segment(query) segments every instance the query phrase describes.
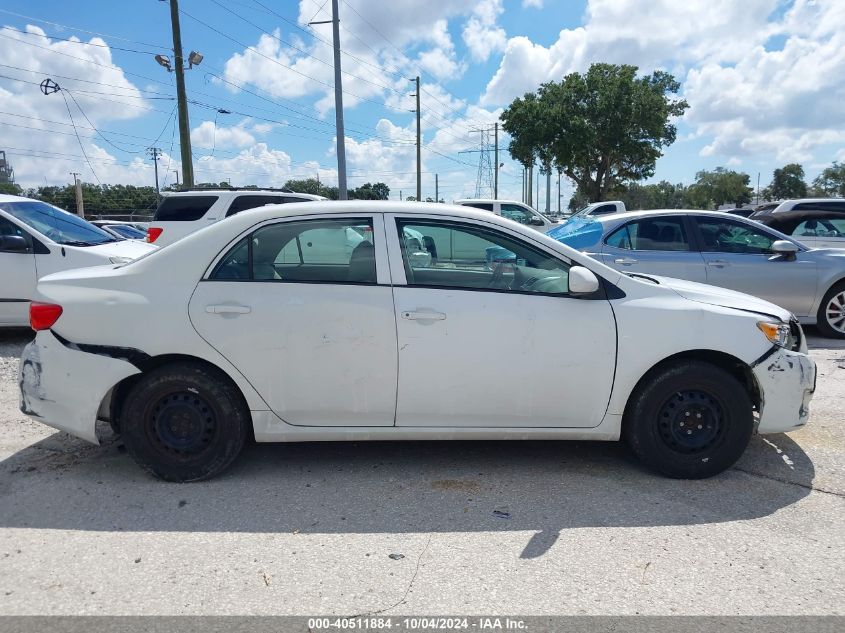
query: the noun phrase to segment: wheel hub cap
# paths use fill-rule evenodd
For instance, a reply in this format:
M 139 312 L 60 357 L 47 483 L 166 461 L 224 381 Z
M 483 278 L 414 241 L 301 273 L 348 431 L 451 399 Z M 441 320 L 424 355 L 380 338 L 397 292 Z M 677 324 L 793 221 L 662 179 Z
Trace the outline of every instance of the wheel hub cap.
M 205 400 L 196 394 L 186 392 L 168 395 L 157 404 L 153 413 L 153 428 L 158 442 L 170 451 L 189 454 L 201 451 L 211 440 L 216 424 L 214 413 Z
M 832 297 L 828 303 L 825 311 L 827 322 L 831 327 L 840 332 L 845 332 L 845 291 Z
M 661 438 L 671 449 L 685 453 L 696 453 L 704 451 L 715 443 L 720 436 L 724 426 L 722 406 L 706 392 L 695 390 L 677 392 L 664 403 L 659 412 L 659 425 Z

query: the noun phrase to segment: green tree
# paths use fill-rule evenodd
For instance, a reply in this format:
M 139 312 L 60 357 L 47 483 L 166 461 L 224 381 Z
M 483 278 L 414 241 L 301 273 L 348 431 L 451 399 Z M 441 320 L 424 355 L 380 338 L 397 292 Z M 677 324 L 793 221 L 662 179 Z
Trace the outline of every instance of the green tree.
M 670 118 L 682 115 L 688 107 L 686 100 L 669 98 L 681 88 L 672 75 L 661 71 L 637 78 L 637 67 L 629 65 L 593 64 L 585 74 L 572 73 L 559 82 L 550 82 L 514 101 L 502 114 L 503 128 L 511 137 L 509 150 L 513 158 L 528 167 L 538 160 L 544 171 L 554 167 L 575 182 L 577 189 L 591 201 L 605 200 L 609 191 L 623 184 L 652 176 L 662 149 L 675 141 L 676 129 Z
M 732 203 L 738 206 L 751 202 L 753 195 L 753 190 L 750 186 L 750 175 L 726 169 L 722 167 L 718 167 L 712 171 L 703 170 L 696 174 L 696 182 L 687 189 L 687 206 L 703 209 L 712 209 L 717 208 L 727 203 Z
M 771 184 L 763 192 L 766 199 L 773 200 L 799 198 L 807 197 L 808 188 L 804 179 L 805 173 L 802 165 L 795 163 L 791 163 L 774 170 Z
M 813 195 L 821 197 L 845 197 L 845 165 L 835 161 L 831 167 L 824 169 L 820 175 L 813 180 Z
M 300 179 L 288 180 L 283 187 L 295 192 L 315 195 L 319 195 L 331 199 L 336 200 L 339 196 L 337 187 L 329 187 L 324 185 L 317 178 L 310 178 L 306 179 Z
M 357 188 L 353 189 L 348 192 L 349 199 L 374 200 L 385 200 L 389 199 L 390 188 L 384 183 L 379 182 L 374 184 L 367 183 Z
M 23 190 L 20 186 L 15 183 L 0 183 L 0 194 L 14 195 L 19 196 L 23 194 Z

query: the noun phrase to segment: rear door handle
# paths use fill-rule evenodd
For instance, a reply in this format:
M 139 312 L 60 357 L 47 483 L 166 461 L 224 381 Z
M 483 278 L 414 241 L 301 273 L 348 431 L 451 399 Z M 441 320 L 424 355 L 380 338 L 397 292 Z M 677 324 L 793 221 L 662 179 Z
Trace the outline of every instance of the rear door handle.
M 708 265 L 711 266 L 718 268 L 722 268 L 726 267 L 730 265 L 728 261 L 724 260 L 710 260 L 712 261 L 708 261 Z
M 251 312 L 251 307 L 241 305 L 219 304 L 217 305 L 210 305 L 206 306 L 205 311 L 211 314 L 231 314 L 229 315 L 247 314 Z
M 447 314 L 434 311 L 402 311 L 402 318 L 409 320 L 446 320 Z
M 631 265 L 635 264 L 639 261 L 638 260 L 631 258 L 626 257 L 624 258 L 618 258 L 614 260 L 616 264 L 626 265 Z

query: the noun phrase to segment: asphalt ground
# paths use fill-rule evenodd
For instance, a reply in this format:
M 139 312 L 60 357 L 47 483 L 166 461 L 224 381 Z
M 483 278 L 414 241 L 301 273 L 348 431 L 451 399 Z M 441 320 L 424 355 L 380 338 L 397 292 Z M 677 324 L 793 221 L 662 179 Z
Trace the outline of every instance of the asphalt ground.
M 729 471 L 706 481 L 674 481 L 647 472 L 621 444 L 576 442 L 399 442 L 250 445 L 231 470 L 211 482 L 179 485 L 160 482 L 141 472 L 106 426 L 100 448 L 28 420 L 18 410 L 17 359 L 30 334 L 22 331 L 0 331 L 0 615 L 53 614 L 263 615 L 458 614 L 843 615 L 845 603 L 845 343 L 811 337 L 812 354 L 820 369 L 810 424 L 797 432 L 754 438 L 744 457 Z

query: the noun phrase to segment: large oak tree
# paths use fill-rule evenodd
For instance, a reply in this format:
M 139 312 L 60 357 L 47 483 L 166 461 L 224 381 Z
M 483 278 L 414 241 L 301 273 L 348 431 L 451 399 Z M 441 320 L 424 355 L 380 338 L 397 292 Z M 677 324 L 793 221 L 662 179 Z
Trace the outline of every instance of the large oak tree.
M 659 71 L 647 76 L 637 76 L 638 68 L 633 65 L 593 64 L 585 74 L 571 73 L 560 82 L 544 83 L 537 91 L 516 99 L 502 114 L 503 128 L 511 137 L 509 150 L 513 158 L 528 167 L 538 161 L 544 170 L 557 169 L 575 182 L 579 191 L 593 201 L 603 200 L 611 189 L 622 184 L 648 178 L 654 174 L 656 160 L 662 155 L 662 149 L 674 142 L 677 132 L 672 118 L 682 115 L 688 107 L 686 100 L 671 98 L 681 87 L 671 74 Z

